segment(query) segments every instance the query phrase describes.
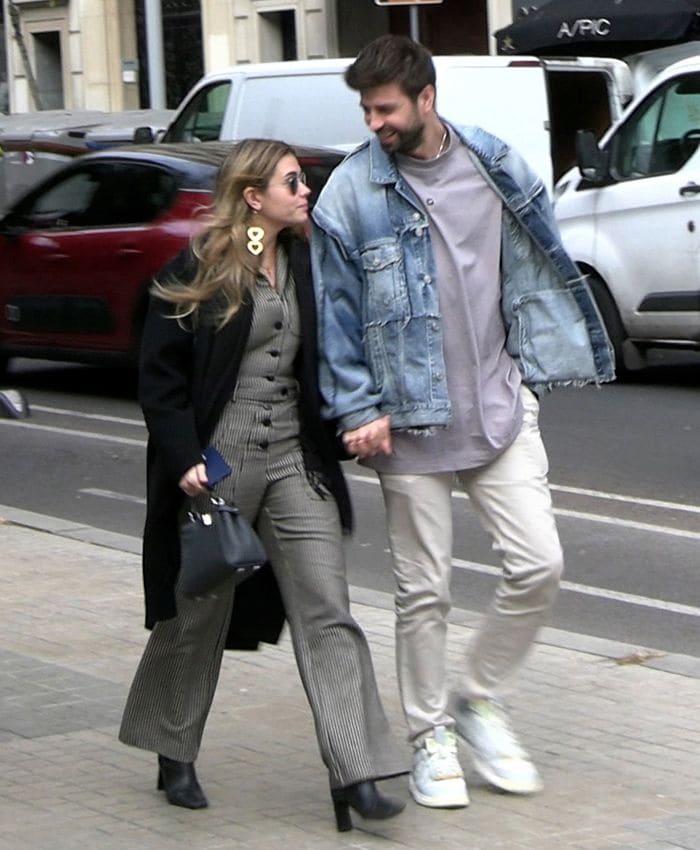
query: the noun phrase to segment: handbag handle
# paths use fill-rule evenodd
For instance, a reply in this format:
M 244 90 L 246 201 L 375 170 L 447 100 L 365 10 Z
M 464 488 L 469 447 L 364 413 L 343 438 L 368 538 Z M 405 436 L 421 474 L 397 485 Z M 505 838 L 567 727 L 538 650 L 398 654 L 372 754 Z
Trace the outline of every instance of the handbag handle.
M 213 510 L 220 512 L 224 512 L 236 515 L 240 513 L 239 508 L 235 505 L 227 502 L 222 498 L 211 494 L 209 498 Z M 190 521 L 200 520 L 204 525 L 211 525 L 211 514 L 207 512 L 200 512 L 192 510 L 187 510 L 187 516 Z
M 210 497 L 210 501 L 215 510 L 236 514 L 240 513 L 239 508 L 235 505 L 224 500 L 223 498 L 212 495 Z

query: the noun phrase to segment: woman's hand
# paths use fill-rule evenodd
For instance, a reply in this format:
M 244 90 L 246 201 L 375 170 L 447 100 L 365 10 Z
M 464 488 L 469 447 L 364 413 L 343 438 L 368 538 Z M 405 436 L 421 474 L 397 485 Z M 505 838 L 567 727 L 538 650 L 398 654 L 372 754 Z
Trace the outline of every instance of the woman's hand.
M 343 443 L 349 454 L 362 458 L 371 457 L 379 454 L 390 455 L 392 451 L 392 441 L 390 427 L 390 417 L 387 415 L 350 431 L 344 432 L 342 436 Z
M 206 471 L 206 467 L 204 463 L 198 463 L 187 470 L 180 480 L 179 485 L 180 489 L 188 496 L 193 497 L 207 492 L 207 488 L 208 480 Z

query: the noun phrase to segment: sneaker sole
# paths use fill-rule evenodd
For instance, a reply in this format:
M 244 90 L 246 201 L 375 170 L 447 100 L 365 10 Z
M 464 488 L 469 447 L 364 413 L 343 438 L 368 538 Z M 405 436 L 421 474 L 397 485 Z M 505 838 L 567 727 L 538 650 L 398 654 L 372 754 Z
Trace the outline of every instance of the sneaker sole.
M 487 763 L 474 758 L 473 763 L 474 767 L 481 776 L 494 787 L 512 794 L 529 795 L 537 793 L 543 789 L 543 783 L 538 777 L 535 782 L 527 783 L 519 783 L 516 781 L 510 781 L 500 776 L 491 770 Z
M 409 789 L 415 802 L 423 806 L 433 808 L 463 808 L 469 806 L 469 797 L 466 791 L 462 794 L 442 795 L 438 797 L 426 795 L 419 791 L 415 784 L 412 775 L 409 778 Z

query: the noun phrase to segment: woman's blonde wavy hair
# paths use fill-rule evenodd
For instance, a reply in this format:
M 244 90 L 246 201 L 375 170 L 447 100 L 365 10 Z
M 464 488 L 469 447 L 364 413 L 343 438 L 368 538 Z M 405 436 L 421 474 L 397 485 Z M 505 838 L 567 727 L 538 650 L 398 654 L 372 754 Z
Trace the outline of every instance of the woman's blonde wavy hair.
M 181 319 L 191 315 L 196 323 L 200 308 L 205 303 L 220 297 L 222 306 L 216 315 L 221 327 L 235 315 L 246 295 L 254 285 L 260 262 L 260 256 L 254 256 L 247 249 L 247 228 L 252 224 L 253 212 L 242 195 L 246 187 L 265 189 L 280 160 L 287 154 L 296 155 L 294 150 L 284 142 L 264 139 L 247 139 L 236 144 L 226 158 L 217 177 L 212 207 L 202 228 L 192 240 L 192 250 L 199 261 L 194 279 L 187 284 L 176 281 L 154 281 L 153 294 L 175 305 L 174 318 Z

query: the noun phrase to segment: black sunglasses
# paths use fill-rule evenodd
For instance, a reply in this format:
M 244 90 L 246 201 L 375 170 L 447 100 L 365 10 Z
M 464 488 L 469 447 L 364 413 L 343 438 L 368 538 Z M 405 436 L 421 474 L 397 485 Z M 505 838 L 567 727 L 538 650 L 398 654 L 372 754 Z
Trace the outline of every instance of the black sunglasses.
M 300 184 L 307 185 L 307 179 L 306 174 L 302 171 L 288 175 L 284 180 L 283 183 L 277 185 L 283 185 L 288 187 L 292 195 L 296 195 L 299 190 Z

